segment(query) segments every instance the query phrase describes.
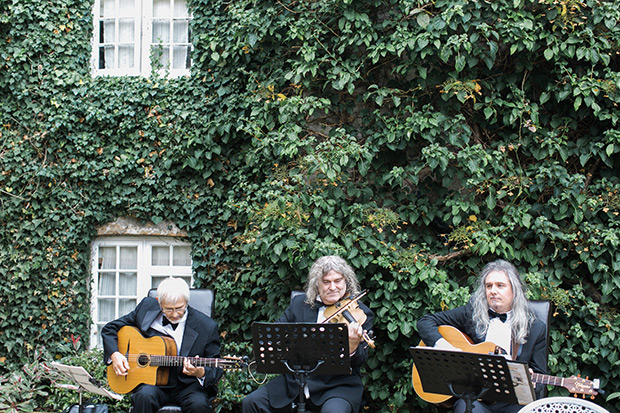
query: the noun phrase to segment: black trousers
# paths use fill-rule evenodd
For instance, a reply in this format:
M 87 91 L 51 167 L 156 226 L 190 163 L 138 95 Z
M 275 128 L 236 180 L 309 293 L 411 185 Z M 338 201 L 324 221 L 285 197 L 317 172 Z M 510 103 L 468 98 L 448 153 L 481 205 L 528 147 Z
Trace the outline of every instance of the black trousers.
M 154 413 L 161 407 L 167 404 L 172 404 L 180 406 L 184 413 L 211 413 L 212 409 L 209 397 L 197 380 L 195 383 L 189 385 L 181 384 L 171 388 L 163 388 L 147 384 L 143 384 L 137 387 L 131 395 L 133 408 L 131 413 Z
M 289 413 L 297 411 L 290 405 L 282 409 L 275 409 L 270 405 L 267 391 L 265 387 L 260 387 L 242 400 L 242 413 Z M 330 398 L 321 406 L 314 406 L 310 400 L 306 400 L 306 410 L 309 410 L 324 413 L 350 413 L 353 409 L 347 400 L 340 398 Z
M 500 403 L 488 404 L 482 402 L 476 401 L 473 404 L 472 413 L 515 413 L 522 409 L 525 406 L 504 403 Z M 461 413 L 465 412 L 466 408 L 466 404 L 464 400 L 459 399 L 454 406 L 454 413 Z

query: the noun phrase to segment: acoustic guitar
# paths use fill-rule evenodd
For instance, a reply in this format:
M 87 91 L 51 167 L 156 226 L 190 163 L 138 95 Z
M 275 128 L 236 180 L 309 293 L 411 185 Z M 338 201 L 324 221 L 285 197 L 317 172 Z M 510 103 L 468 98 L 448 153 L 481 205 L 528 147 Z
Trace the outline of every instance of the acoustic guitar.
M 129 393 L 140 384 L 167 385 L 170 367 L 182 366 L 185 359 L 189 360 L 193 366 L 220 368 L 226 370 L 235 370 L 243 368 L 246 364 L 242 359 L 234 357 L 214 358 L 205 358 L 177 356 L 176 343 L 171 337 L 157 336 L 146 338 L 137 328 L 130 326 L 124 326 L 118 332 L 118 343 L 119 351 L 127 358 L 130 368 L 126 376 L 116 375 L 112 365 L 107 366 L 107 377 L 110 388 L 115 392 L 121 394 Z
M 533 383 L 565 387 L 570 393 L 588 395 L 593 397 L 597 395 L 599 388 L 598 379 L 592 381 L 578 377 L 573 376 L 569 378 L 556 377 L 537 373 L 532 373 L 531 378 Z M 459 330 L 451 326 L 439 326 L 438 329 L 440 334 L 452 345 L 466 352 L 481 354 L 495 354 L 497 347 L 495 344 L 490 342 L 485 342 L 473 345 L 473 341 Z M 412 381 L 413 387 L 417 395 L 427 402 L 436 404 L 448 402 L 453 397 L 447 395 L 424 392 L 419 374 L 414 363 L 412 370 Z M 419 346 L 423 347 L 427 346 L 421 340 Z

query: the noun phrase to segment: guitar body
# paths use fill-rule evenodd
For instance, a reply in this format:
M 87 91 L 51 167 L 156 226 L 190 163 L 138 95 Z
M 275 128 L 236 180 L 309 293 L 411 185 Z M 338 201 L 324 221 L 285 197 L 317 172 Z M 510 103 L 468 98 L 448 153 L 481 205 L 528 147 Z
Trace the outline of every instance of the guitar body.
M 130 368 L 126 376 L 120 376 L 115 373 L 112 365 L 107 366 L 107 372 L 108 384 L 113 391 L 120 394 L 125 394 L 130 392 L 140 384 L 165 385 L 168 381 L 169 367 L 154 366 L 150 365 L 150 359 L 151 355 L 165 355 L 176 356 L 176 345 L 173 339 L 169 337 L 159 336 L 145 338 L 137 328 L 130 326 L 124 326 L 118 332 L 118 342 L 119 352 L 127 356 Z
M 438 326 L 438 330 L 442 337 L 455 347 L 467 352 L 482 354 L 493 354 L 496 349 L 496 345 L 490 342 L 485 342 L 474 345 L 470 338 L 453 326 Z M 447 402 L 454 397 L 441 394 L 430 393 L 424 392 L 419 374 L 414 363 L 412 370 L 412 381 L 413 387 L 417 395 L 424 400 L 430 403 L 438 404 Z M 420 341 L 419 346 L 426 347 L 424 342 Z
M 597 395 L 600 388 L 600 382 L 597 378 L 593 381 L 579 377 L 575 377 L 565 378 L 536 373 L 532 373 L 531 378 L 533 383 L 565 387 L 571 393 L 585 395 L 589 395 L 593 398 Z M 451 326 L 439 326 L 438 330 L 442 337 L 455 347 L 469 353 L 488 354 L 494 354 L 501 349 L 493 343 L 486 342 L 475 344 L 464 334 L 459 330 Z M 445 395 L 424 392 L 419 374 L 414 363 L 412 370 L 412 384 L 417 395 L 424 400 L 430 403 L 439 404 L 448 402 L 454 397 Z M 419 346 L 427 346 L 421 341 Z

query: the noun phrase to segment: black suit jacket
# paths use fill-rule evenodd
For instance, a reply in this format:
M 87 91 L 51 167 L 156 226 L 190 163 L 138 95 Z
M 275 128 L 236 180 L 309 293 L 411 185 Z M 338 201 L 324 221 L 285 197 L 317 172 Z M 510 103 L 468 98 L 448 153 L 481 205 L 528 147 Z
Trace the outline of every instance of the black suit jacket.
M 217 323 L 205 314 L 191 307 L 187 307 L 187 318 L 181 348 L 179 352 L 180 356 L 211 358 L 220 356 L 220 344 Z M 163 334 L 149 327 L 162 312 L 158 302 L 155 298 L 145 297 L 132 312 L 106 324 L 101 331 L 104 350 L 104 362 L 108 362 L 113 352 L 118 351 L 118 332 L 122 326 L 133 326 L 138 328 L 145 337 L 161 336 Z M 215 396 L 217 389 L 216 384 L 223 372 L 220 368 L 205 367 L 205 378 L 203 387 L 211 396 Z M 173 386 L 178 382 L 188 384 L 197 382 L 196 378 L 182 373 L 182 366 L 170 369 L 168 387 Z
M 429 346 L 434 346 L 437 340 L 442 337 L 437 331 L 437 327 L 441 325 L 447 325 L 455 327 L 472 339 L 475 344 L 483 342 L 485 338 L 477 335 L 473 321 L 472 314 L 473 313 L 471 303 L 466 305 L 442 312 L 426 315 L 419 319 L 417 323 L 418 331 L 423 342 Z M 540 319 L 535 319 L 531 326 L 525 343 L 521 345 L 518 351 L 517 360 L 527 363 L 533 372 L 547 374 L 546 346 L 546 325 Z M 541 392 L 543 386 L 537 386 L 537 394 Z
M 364 389 L 360 373 L 360 368 L 366 361 L 368 357 L 368 350 L 365 342 L 361 342 L 351 359 L 352 375 L 310 375 L 307 383 L 312 403 L 318 406 L 323 404 L 329 397 L 338 397 L 346 399 L 352 405 L 354 413 L 359 411 Z M 299 398 L 299 388 L 294 375 L 287 374 L 276 377 L 265 385 L 268 392 L 270 403 L 274 408 L 282 408 Z M 291 303 L 277 322 L 307 322 L 316 323 L 319 307 L 313 308 L 304 302 L 306 296 L 302 294 L 294 297 Z M 363 310 L 367 317 L 363 325 L 363 330 L 372 330 L 373 312 L 362 303 L 358 302 L 359 306 Z

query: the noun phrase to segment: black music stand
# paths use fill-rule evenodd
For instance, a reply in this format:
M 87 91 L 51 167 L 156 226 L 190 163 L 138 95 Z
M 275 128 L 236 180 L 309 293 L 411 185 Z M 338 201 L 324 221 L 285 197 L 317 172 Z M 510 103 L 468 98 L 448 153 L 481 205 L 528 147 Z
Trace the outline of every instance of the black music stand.
M 258 373 L 288 374 L 293 373 L 299 385 L 299 398 L 297 408 L 297 412 L 305 412 L 305 397 L 304 392 L 307 382 L 308 376 L 312 374 L 351 374 L 348 338 L 348 328 L 346 324 L 334 323 L 321 324 L 313 323 L 264 323 L 256 322 L 252 324 L 253 344 L 253 355 L 257 365 L 256 369 Z
M 419 374 L 422 387 L 425 392 L 452 396 L 463 399 L 466 403 L 466 412 L 471 413 L 474 401 L 480 399 L 487 401 L 496 401 L 514 404 L 526 404 L 535 399 L 534 393 L 527 368 L 523 368 L 523 363 L 510 362 L 501 355 L 472 353 L 460 351 L 444 350 L 426 347 L 410 347 L 409 350 Z
M 71 366 L 55 362 L 52 362 L 51 365 L 62 374 L 64 378 L 71 381 L 73 383 L 54 383 L 57 387 L 69 390 L 76 390 L 79 394 L 79 404 L 78 410 L 80 413 L 84 411 L 83 396 L 83 392 L 89 392 L 95 394 L 102 395 L 117 400 L 122 400 L 123 396 L 106 389 L 81 366 Z

